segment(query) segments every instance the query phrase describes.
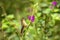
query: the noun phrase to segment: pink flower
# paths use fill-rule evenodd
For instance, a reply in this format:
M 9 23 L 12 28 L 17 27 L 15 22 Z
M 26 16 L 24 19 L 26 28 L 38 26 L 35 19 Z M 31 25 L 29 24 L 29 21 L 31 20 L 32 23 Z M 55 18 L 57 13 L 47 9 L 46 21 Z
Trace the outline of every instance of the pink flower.
M 35 16 L 28 16 L 28 19 L 32 22 L 34 22 Z
M 54 0 L 52 3 L 53 6 L 56 6 L 57 4 L 56 0 L 55 2 Z
M 54 8 L 57 4 L 56 0 L 55 2 L 54 0 L 52 3 L 52 6 L 50 6 L 50 9 L 54 9 Z

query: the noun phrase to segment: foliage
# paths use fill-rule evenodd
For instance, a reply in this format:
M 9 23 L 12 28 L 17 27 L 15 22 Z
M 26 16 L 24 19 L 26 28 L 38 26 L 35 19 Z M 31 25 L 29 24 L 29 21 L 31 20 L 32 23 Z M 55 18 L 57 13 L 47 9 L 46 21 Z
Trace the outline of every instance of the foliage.
M 55 1 L 49 0 L 0 0 L 0 31 L 1 29 L 0 33 L 1 37 L 0 35 L 0 40 L 60 40 L 59 36 L 60 38 L 60 13 L 59 15 L 60 11 L 59 12 L 60 9 L 60 5 L 59 0 L 56 0 L 56 1 L 55 5 L 54 3 L 52 5 L 52 1 L 53 2 Z M 22 25 L 21 20 L 23 17 L 25 21 L 23 21 L 27 23 L 24 23 L 28 25 L 24 28 L 24 29 L 23 33 L 20 33 L 23 26 L 23 23 Z M 28 16 L 30 16 L 30 20 L 29 20 Z M 34 16 L 34 18 L 32 17 L 31 16 Z M 32 21 L 33 19 L 33 23 Z

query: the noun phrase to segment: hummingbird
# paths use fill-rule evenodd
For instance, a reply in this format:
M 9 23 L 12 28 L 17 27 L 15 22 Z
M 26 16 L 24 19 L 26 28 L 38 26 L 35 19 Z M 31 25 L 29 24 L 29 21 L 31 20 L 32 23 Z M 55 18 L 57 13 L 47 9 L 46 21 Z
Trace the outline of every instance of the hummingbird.
M 22 18 L 21 21 L 22 29 L 21 27 L 21 32 L 19 33 L 23 34 L 25 28 L 28 26 L 25 20 L 25 18 Z

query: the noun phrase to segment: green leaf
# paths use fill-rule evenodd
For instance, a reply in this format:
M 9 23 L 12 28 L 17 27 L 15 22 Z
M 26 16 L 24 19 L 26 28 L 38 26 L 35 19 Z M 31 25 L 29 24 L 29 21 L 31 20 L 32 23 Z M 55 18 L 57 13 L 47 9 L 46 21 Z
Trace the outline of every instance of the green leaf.
M 8 28 L 8 24 L 7 26 L 5 22 L 4 24 L 3 22 L 2 29 L 4 29 Z
M 14 15 L 8 15 L 7 18 L 10 19 L 14 18 Z
M 60 14 L 54 13 L 56 14 L 52 14 L 52 18 L 58 20 L 60 20 Z
M 37 13 L 36 15 L 38 18 L 41 14 L 42 13 Z
M 30 26 L 29 29 L 31 34 L 35 34 L 35 30 L 34 27 Z
M 54 9 L 54 12 L 58 12 L 60 10 L 58 9 Z
M 8 39 L 13 40 L 19 40 L 19 38 L 16 34 L 12 34 L 11 37 L 10 35 Z
M 44 13 L 49 14 L 51 10 L 48 8 L 47 9 L 42 12 Z

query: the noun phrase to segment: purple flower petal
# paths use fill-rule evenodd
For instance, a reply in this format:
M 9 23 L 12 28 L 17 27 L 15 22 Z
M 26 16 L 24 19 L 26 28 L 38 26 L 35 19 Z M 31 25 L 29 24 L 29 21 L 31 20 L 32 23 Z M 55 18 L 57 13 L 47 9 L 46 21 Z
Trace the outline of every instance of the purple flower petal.
M 56 6 L 58 4 L 56 3 L 58 2 L 54 1 L 53 0 L 52 5 Z
M 34 22 L 35 16 L 28 16 L 28 19 L 32 22 Z
M 34 22 L 35 16 L 31 16 L 31 22 Z
M 28 16 L 28 19 L 31 20 L 31 16 Z

